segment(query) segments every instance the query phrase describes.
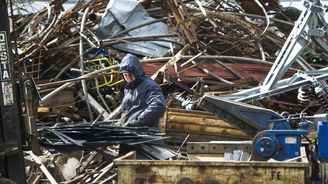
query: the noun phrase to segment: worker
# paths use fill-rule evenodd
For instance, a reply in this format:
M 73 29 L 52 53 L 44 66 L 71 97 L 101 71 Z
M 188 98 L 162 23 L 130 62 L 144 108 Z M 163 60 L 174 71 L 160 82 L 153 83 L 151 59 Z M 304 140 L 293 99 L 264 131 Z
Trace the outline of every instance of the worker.
M 122 112 L 121 123 L 123 123 L 123 126 L 132 127 L 144 127 L 142 126 L 152 127 L 158 129 L 159 123 L 159 119 L 163 114 L 165 110 L 165 101 L 164 96 L 161 89 L 156 82 L 147 75 L 144 71 L 139 60 L 135 55 L 131 54 L 127 54 L 123 59 L 120 64 L 120 73 L 123 77 L 127 84 L 126 85 L 124 91 L 124 96 L 122 102 Z

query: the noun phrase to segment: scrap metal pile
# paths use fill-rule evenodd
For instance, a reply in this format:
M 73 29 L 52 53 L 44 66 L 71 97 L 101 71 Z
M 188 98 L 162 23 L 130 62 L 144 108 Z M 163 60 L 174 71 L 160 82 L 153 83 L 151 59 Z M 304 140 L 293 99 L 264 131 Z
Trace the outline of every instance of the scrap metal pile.
M 60 150 L 58 145 L 88 150 L 78 157 L 82 164 L 74 176 L 61 177 L 61 181 L 99 182 L 102 176 L 108 177 L 103 183 L 115 178 L 115 172 L 109 171 L 112 167 L 111 159 L 106 160 L 106 153 L 110 152 L 117 156 L 117 149 L 110 146 L 122 143 L 148 142 L 150 140 L 158 140 L 166 137 L 149 135 L 151 130 L 143 134 L 138 130 L 107 126 L 117 122 L 120 115 L 120 105 L 124 83 L 117 69 L 120 61 L 126 53 L 133 53 L 141 59 L 145 72 L 159 83 L 165 95 L 168 107 L 195 108 L 193 101 L 205 94 L 216 95 L 230 94 L 257 86 L 265 79 L 284 44 L 301 12 L 295 8 L 283 8 L 274 0 L 163 0 L 144 0 L 139 2 L 135 0 L 114 0 L 106 1 L 100 0 L 78 1 L 67 9 L 65 0 L 52 2 L 42 10 L 31 12 L 18 5 L 14 6 L 11 18 L 12 26 L 11 36 L 15 41 L 15 63 L 18 69 L 18 75 L 24 74 L 23 78 L 34 82 L 33 94 L 40 99 L 38 104 L 23 109 L 26 117 L 33 117 L 38 128 L 38 140 L 44 146 L 50 146 Z M 268 98 L 251 101 L 257 105 L 276 110 L 280 112 L 287 111 L 294 113 L 300 112 L 306 108 L 314 112 L 318 111 L 320 104 L 326 105 L 325 91 L 315 92 L 316 86 L 308 85 L 296 90 L 284 91 Z M 282 78 L 292 77 L 294 73 L 304 70 L 304 64 L 314 72 L 327 66 L 327 55 L 322 48 L 308 44 L 298 58 L 303 62 L 298 62 L 287 68 Z M 31 163 L 30 178 L 35 181 L 41 178 L 32 168 L 36 166 Z M 32 94 L 24 92 L 24 102 L 27 107 Z M 173 157 L 170 153 L 165 159 Z M 99 151 L 92 151 L 91 147 Z M 56 128 L 52 127 L 61 124 Z

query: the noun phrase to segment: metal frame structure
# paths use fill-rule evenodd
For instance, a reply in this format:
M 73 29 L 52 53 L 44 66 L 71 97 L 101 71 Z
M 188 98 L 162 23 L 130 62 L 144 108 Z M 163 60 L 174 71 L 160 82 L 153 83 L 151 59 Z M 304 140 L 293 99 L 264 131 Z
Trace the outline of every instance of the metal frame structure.
M 326 42 L 327 36 L 327 24 L 324 18 L 325 9 L 319 0 L 304 0 L 304 7 L 305 7 L 286 41 L 264 81 L 262 85 L 236 93 L 227 95 L 222 95 L 221 98 L 242 102 L 249 102 L 293 90 L 305 85 L 311 84 L 314 82 L 318 82 L 326 86 L 327 86 L 324 81 L 328 79 L 327 68 L 315 71 L 303 60 L 299 56 L 303 49 L 309 44 L 311 40 L 315 42 L 328 53 L 328 46 Z M 296 60 L 303 68 L 305 72 L 299 72 L 289 79 L 280 80 L 289 68 Z

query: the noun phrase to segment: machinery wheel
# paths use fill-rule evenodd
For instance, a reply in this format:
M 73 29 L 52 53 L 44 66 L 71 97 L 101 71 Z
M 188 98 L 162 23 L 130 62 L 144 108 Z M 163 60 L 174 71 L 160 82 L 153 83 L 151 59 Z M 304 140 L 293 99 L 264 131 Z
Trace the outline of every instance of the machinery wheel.
M 253 158 L 251 159 L 261 161 L 265 161 L 271 158 L 276 158 L 277 154 L 279 153 L 279 149 L 280 149 L 279 143 L 275 136 L 275 135 L 272 134 L 264 131 L 265 132 L 261 132 L 254 137 L 253 142 L 253 149 L 252 154 Z

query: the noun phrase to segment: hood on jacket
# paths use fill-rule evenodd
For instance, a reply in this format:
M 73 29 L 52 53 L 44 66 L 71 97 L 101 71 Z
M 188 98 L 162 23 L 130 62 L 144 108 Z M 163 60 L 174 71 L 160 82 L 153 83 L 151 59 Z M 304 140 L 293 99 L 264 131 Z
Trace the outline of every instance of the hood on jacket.
M 127 72 L 131 72 L 136 75 L 137 80 L 142 80 L 144 79 L 146 75 L 141 64 L 139 60 L 135 55 L 131 54 L 126 54 L 119 65 L 120 67 L 119 71 L 121 75 L 122 73 Z

